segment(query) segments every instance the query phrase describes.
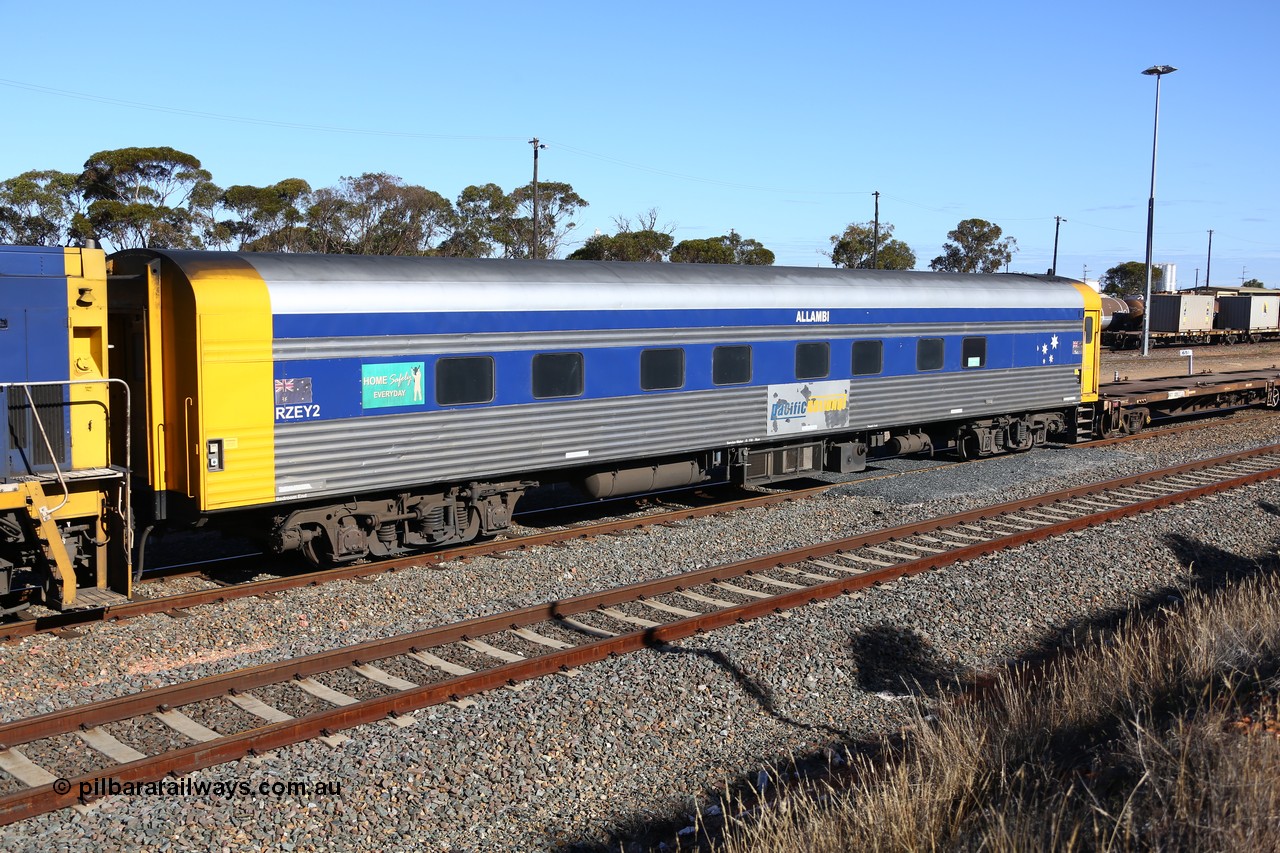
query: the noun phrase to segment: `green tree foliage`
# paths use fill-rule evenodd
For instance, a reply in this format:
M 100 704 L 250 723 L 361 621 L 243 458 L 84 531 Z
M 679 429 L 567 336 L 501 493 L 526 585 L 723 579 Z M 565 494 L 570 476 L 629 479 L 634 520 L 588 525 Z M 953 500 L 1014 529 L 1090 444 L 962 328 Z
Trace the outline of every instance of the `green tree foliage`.
M 674 242 L 672 235 L 651 230 L 642 230 L 619 233 L 615 235 L 596 235 L 588 239 L 584 245 L 569 255 L 567 259 L 574 260 L 626 261 L 639 262 L 662 262 L 671 250 Z
M 876 242 L 875 223 L 850 223 L 841 235 L 834 235 L 829 238 L 833 246 L 830 256 L 834 265 L 838 267 L 864 269 L 872 269 L 872 247 Z M 916 255 L 904 241 L 891 239 L 894 226 L 886 223 L 880 227 L 876 268 L 891 270 L 910 270 L 916 266 Z
M 82 207 L 81 196 L 77 189 L 75 175 L 51 170 L 41 171 L 29 171 L 0 182 L 0 243 L 53 246 L 70 242 L 73 237 L 73 220 Z
M 622 217 L 614 218 L 619 232 L 613 236 L 598 234 L 588 239 L 584 245 L 567 257 L 572 260 L 592 260 L 646 262 L 663 262 L 671 251 L 674 241 L 672 234 L 675 226 L 669 225 L 659 229 L 657 225 L 658 213 L 656 208 L 652 208 L 638 217 L 638 227 L 633 226 L 629 219 Z
M 524 258 L 533 257 L 533 185 L 506 193 L 497 184 L 471 185 L 460 193 L 455 204 L 434 191 L 383 172 L 343 177 L 338 185 L 315 190 L 301 178 L 289 178 L 267 186 L 236 185 L 220 190 L 195 156 L 167 147 L 104 150 L 91 155 L 79 176 L 50 171 L 25 173 L 0 183 L 0 241 L 33 244 L 55 244 L 81 237 L 102 240 L 111 250 L 136 247 L 174 248 L 233 247 L 243 251 L 306 252 Z M 568 183 L 544 182 L 539 185 L 538 257 L 555 257 L 574 225 L 573 216 L 588 203 Z M 671 248 L 669 236 L 636 232 L 620 239 L 613 253 L 628 256 L 662 254 Z
M 773 265 L 775 258 L 774 253 L 752 238 L 743 238 L 731 229 L 730 234 L 723 238 L 734 251 L 734 263 L 744 265 Z
M 1265 288 L 1266 286 L 1263 282 L 1255 278 L 1243 282 L 1242 287 L 1251 288 Z
M 722 237 L 683 240 L 672 249 L 670 256 L 672 262 L 683 263 L 734 264 L 735 260 L 733 251 Z
M 415 255 L 434 254 L 436 244 L 453 222 L 454 212 L 449 202 L 437 193 L 417 185 L 405 185 L 400 178 L 384 173 L 367 173 L 357 177 L 344 177 L 338 187 L 322 189 L 312 193 L 307 214 L 307 242 L 311 250 L 328 253 L 383 255 Z
M 225 238 L 215 241 L 222 244 L 235 240 L 242 251 L 298 252 L 310 250 L 311 235 L 306 225 L 311 187 L 306 181 L 298 178 L 289 178 L 267 187 L 236 185 L 226 189 L 221 196 L 221 206 L 239 218 L 218 223 L 226 230 L 217 232 L 217 236 Z
M 571 220 L 577 211 L 589 205 L 567 182 L 538 182 L 538 259 L 555 257 L 568 234 L 577 225 Z M 502 242 L 505 257 L 530 258 L 534 256 L 532 252 L 533 230 L 533 185 L 531 183 L 512 191 L 509 198 L 519 215 L 512 223 L 512 233 Z
M 1101 278 L 1102 292 L 1107 295 L 1120 297 L 1145 295 L 1146 279 L 1146 266 L 1144 262 L 1130 261 L 1115 266 L 1107 270 Z M 1152 266 L 1152 286 L 1155 291 L 1162 281 L 1163 272 L 1159 267 Z
M 772 265 L 775 258 L 774 253 L 754 239 L 744 238 L 732 229 L 729 234 L 718 237 L 702 239 L 694 239 L 682 241 L 671 250 L 670 257 L 671 262 L 684 263 L 738 264 L 747 265 Z
M 943 245 L 944 254 L 930 261 L 930 267 L 935 271 L 966 273 L 993 273 L 1008 265 L 1017 249 L 1016 240 L 1011 237 L 1002 237 L 1002 228 L 984 220 L 975 218 L 962 221 L 947 236 L 948 242 Z
M 88 205 L 87 214 L 75 216 L 74 227 L 84 236 L 108 240 L 116 249 L 141 247 L 200 248 L 203 242 L 198 233 L 212 216 L 212 208 L 221 193 L 212 183 L 211 176 L 194 156 L 168 147 L 114 149 L 97 152 L 88 159 L 78 180 L 78 187 Z
M 514 243 L 516 207 L 513 201 L 497 184 L 490 183 L 483 186 L 468 186 L 459 194 L 455 206 L 456 216 L 451 234 L 439 245 L 438 254 L 457 257 L 491 257 L 500 245 L 505 251 Z

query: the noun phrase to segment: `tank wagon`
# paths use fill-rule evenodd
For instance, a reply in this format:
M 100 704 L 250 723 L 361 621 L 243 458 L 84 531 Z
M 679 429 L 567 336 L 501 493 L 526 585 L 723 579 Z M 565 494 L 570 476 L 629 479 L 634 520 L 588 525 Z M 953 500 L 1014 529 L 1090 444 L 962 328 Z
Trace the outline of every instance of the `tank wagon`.
M 129 596 L 138 539 L 156 525 L 219 523 L 257 532 L 275 552 L 300 552 L 317 564 L 367 559 L 495 535 L 508 527 L 517 500 L 536 482 L 569 481 L 596 498 L 718 479 L 757 485 L 819 471 L 856 472 L 870 454 L 951 448 L 966 457 L 1029 449 L 1055 435 L 1082 436 L 1128 426 L 1098 400 L 1100 300 L 1083 284 L 1052 277 L 697 265 L 337 256 L 132 250 L 105 257 L 100 250 L 0 247 L 0 394 L 10 422 L 0 485 L 0 591 L 8 608 L 38 597 L 54 607 L 80 606 L 107 592 Z

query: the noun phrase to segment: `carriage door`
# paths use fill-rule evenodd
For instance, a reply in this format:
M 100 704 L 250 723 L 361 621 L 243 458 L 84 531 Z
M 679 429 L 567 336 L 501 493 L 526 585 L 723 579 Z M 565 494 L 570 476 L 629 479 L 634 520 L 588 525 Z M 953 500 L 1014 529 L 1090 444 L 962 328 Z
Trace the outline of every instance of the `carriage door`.
M 1101 308 L 1086 308 L 1084 315 L 1083 341 L 1084 345 L 1081 364 L 1081 402 L 1092 402 L 1097 400 L 1101 350 L 1100 339 Z
M 133 487 L 139 524 L 146 524 L 164 516 L 165 450 L 163 391 L 164 384 L 160 321 L 162 300 L 160 261 L 156 259 L 146 263 L 135 257 L 115 259 L 109 279 L 109 339 L 111 343 L 110 374 L 128 383 L 131 400 L 131 418 L 127 431 L 123 419 L 112 424 L 112 458 L 124 459 L 126 440 L 131 442 L 131 462 L 134 475 Z M 123 409 L 123 391 L 114 391 L 120 397 L 112 401 Z

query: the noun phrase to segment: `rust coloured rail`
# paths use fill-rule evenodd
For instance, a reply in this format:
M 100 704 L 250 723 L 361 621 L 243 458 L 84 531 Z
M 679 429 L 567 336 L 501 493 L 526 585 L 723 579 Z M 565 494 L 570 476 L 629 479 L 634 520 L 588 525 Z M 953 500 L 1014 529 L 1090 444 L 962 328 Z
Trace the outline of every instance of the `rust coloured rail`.
M 699 507 L 661 512 L 640 517 L 604 522 L 583 527 L 520 536 L 375 562 L 345 565 L 324 570 L 148 599 L 139 599 L 120 604 L 0 624 L 0 642 L 12 642 L 34 634 L 105 622 L 117 621 L 155 613 L 164 613 L 255 596 L 267 597 L 291 589 L 337 581 L 368 577 L 570 541 L 642 528 L 646 526 L 702 517 L 731 510 L 766 507 L 805 498 L 832 488 L 831 484 Z
M 635 631 L 293 719 L 83 775 L 0 798 L 0 823 L 9 823 L 75 803 L 81 784 L 107 775 L 120 782 L 142 782 L 191 771 L 461 697 L 676 640 L 947 565 L 1279 476 L 1280 468 L 1272 468 L 954 549 L 916 560 Z M 753 573 L 958 524 L 1107 491 L 1280 451 L 1280 445 L 1185 465 L 1162 472 L 1129 477 L 853 537 L 534 606 L 292 660 L 265 665 L 0 725 L 0 741 L 5 747 L 134 716 L 409 652 L 418 648 L 471 638 Z
M 838 487 L 873 481 L 883 477 L 868 477 L 846 483 L 829 484 L 695 508 L 676 510 L 567 529 L 498 540 L 371 563 L 358 563 L 295 575 L 285 576 L 83 610 L 9 622 L 0 623 L 0 643 L 13 642 L 38 633 L 61 631 L 73 636 L 75 627 L 122 620 L 155 613 L 172 613 L 203 605 L 221 603 L 248 597 L 266 597 L 291 589 L 336 581 L 356 579 L 503 553 L 637 529 L 650 525 L 703 517 L 728 511 L 764 507 L 806 498 Z M 1151 438 L 1206 427 L 1204 423 L 1187 423 L 1108 439 L 1096 439 L 1072 447 L 1101 446 Z M 953 464 L 972 464 L 1002 457 L 986 457 Z

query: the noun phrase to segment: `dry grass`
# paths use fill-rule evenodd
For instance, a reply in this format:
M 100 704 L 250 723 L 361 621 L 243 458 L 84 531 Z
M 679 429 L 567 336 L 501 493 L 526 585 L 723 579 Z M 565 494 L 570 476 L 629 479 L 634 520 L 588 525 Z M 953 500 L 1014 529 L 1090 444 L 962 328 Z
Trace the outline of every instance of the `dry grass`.
M 731 822 L 714 848 L 726 851 L 921 851 L 944 850 L 1023 851 L 1280 851 L 1280 578 L 1260 576 L 1209 594 L 1192 593 L 1179 608 L 1130 618 L 1119 629 L 1082 640 L 1077 651 L 1028 676 L 1001 681 L 981 701 L 945 704 L 928 715 L 921 709 L 903 739 L 886 742 L 876 758 L 854 758 L 851 783 L 779 797 Z M 744 814 L 731 803 L 724 813 Z

